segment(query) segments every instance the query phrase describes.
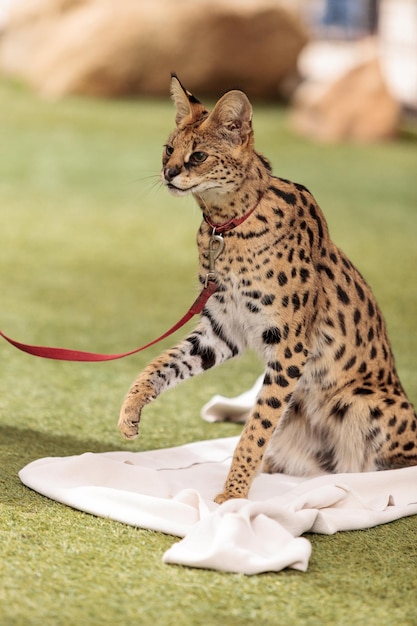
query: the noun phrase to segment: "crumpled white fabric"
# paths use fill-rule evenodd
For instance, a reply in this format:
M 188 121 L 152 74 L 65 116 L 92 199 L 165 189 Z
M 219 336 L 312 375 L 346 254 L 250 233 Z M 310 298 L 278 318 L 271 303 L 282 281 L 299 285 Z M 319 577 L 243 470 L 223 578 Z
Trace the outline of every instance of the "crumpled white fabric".
M 136 526 L 156 530 L 183 538 L 164 553 L 163 562 L 248 574 L 282 570 L 287 567 L 307 571 L 311 548 L 310 542 L 302 536 L 305 531 L 330 534 L 343 530 L 363 529 L 417 513 L 417 467 L 371 473 L 327 475 L 313 478 L 261 474 L 255 478 L 249 498 L 230 501 L 219 506 L 212 501 L 225 481 L 238 437 L 193 443 L 174 448 L 142 452 L 87 453 L 77 456 L 38 459 L 23 468 L 18 475 L 25 485 L 54 500 L 86 512 Z
M 255 403 L 257 396 L 263 385 L 264 373 L 258 377 L 252 388 L 235 397 L 231 398 L 216 394 L 201 408 L 201 417 L 206 421 L 210 422 L 229 421 L 238 423 L 242 423 L 246 422 Z

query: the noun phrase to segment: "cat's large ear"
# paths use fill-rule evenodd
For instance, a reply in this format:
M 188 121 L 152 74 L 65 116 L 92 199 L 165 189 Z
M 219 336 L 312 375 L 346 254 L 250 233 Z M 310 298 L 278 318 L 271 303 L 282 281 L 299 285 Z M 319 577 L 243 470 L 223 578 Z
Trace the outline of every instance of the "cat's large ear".
M 253 111 L 250 101 L 242 91 L 237 90 L 233 90 L 226 93 L 216 104 L 209 118 L 217 125 L 221 125 L 225 129 L 230 132 L 232 139 L 237 143 L 244 142 L 252 131 L 252 123 L 251 125 Z
M 171 74 L 171 95 L 177 110 L 176 118 L 175 119 L 177 126 L 184 126 L 191 123 L 196 122 L 199 118 L 207 116 L 208 112 L 200 101 L 187 90 L 184 88 L 176 74 Z

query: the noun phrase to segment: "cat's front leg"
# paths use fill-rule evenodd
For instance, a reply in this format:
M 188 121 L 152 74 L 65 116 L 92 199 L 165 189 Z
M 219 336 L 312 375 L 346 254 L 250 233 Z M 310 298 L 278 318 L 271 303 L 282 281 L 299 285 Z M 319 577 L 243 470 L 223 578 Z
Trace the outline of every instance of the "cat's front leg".
M 304 364 L 301 358 L 295 358 L 286 369 L 282 368 L 279 361 L 270 362 L 265 374 L 263 385 L 255 406 L 236 447 L 227 479 L 222 492 L 215 497 L 215 502 L 219 504 L 233 498 L 247 498 L 252 483 L 259 469 L 271 437 L 281 417 L 285 410 L 299 378 Z
M 207 312 L 203 312 L 200 323 L 192 333 L 183 341 L 175 347 L 167 351 L 158 357 L 147 366 L 135 381 L 127 394 L 120 411 L 118 426 L 123 436 L 129 439 L 135 438 L 138 434 L 141 413 L 144 407 L 165 391 L 186 379 L 202 372 L 238 354 L 239 349 L 226 338 Z
M 174 348 L 162 354 L 149 364 L 139 375 L 129 390 L 122 405 L 119 417 L 118 427 L 125 438 L 133 440 L 138 434 L 140 419 L 143 408 L 166 390 L 185 379 L 198 373 L 201 369 L 200 361 L 191 354 L 190 338 Z

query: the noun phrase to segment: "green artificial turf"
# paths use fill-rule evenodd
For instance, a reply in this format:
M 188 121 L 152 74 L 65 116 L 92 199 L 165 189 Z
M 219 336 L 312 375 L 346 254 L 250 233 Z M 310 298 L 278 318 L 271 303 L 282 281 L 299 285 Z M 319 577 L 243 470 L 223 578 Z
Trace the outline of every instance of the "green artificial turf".
M 116 428 L 119 405 L 131 381 L 144 364 L 175 339 L 129 359 L 102 364 L 57 363 L 30 358 L 1 341 L 0 412 L 0 622 L 1 626 L 137 625 L 313 626 L 333 624 L 351 626 L 415 625 L 417 621 L 416 585 L 417 557 L 417 518 L 410 518 L 366 531 L 311 537 L 313 551 L 308 573 L 288 571 L 251 577 L 162 565 L 162 553 L 177 539 L 83 514 L 49 500 L 23 487 L 16 472 L 34 458 L 118 449 L 143 450 L 239 433 L 238 425 L 205 423 L 199 417 L 200 407 L 215 393 L 237 395 L 252 383 L 262 368 L 252 353 L 171 390 L 145 411 L 140 438 L 130 445 L 121 439 Z M 192 198 L 171 199 L 158 182 L 161 148 L 173 126 L 174 111 L 168 100 L 164 101 L 117 102 L 70 100 L 59 103 L 42 102 L 15 85 L 0 84 L 0 225 L 1 329 L 22 341 L 111 353 L 131 349 L 161 333 L 181 316 L 197 293 L 195 235 L 201 216 Z M 417 265 L 417 145 L 412 135 L 397 142 L 374 146 L 316 146 L 292 135 L 286 123 L 286 111 L 275 106 L 257 106 L 254 121 L 258 149 L 270 157 L 276 173 L 309 186 L 327 215 L 332 235 L 371 283 L 387 319 L 400 375 L 412 401 L 417 402 L 417 295 L 415 272 Z

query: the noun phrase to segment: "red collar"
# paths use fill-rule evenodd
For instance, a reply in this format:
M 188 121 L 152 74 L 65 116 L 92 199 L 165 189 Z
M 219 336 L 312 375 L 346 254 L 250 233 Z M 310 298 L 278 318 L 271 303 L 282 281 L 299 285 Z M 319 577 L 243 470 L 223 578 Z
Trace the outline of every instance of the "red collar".
M 224 223 L 220 224 L 216 224 L 212 222 L 208 216 L 204 214 L 204 219 L 209 226 L 213 229 L 213 233 L 220 234 L 220 235 L 231 230 L 235 228 L 241 224 L 249 218 L 258 206 L 264 194 L 263 192 L 260 192 L 256 203 L 252 209 L 244 215 L 240 217 L 233 218 Z

